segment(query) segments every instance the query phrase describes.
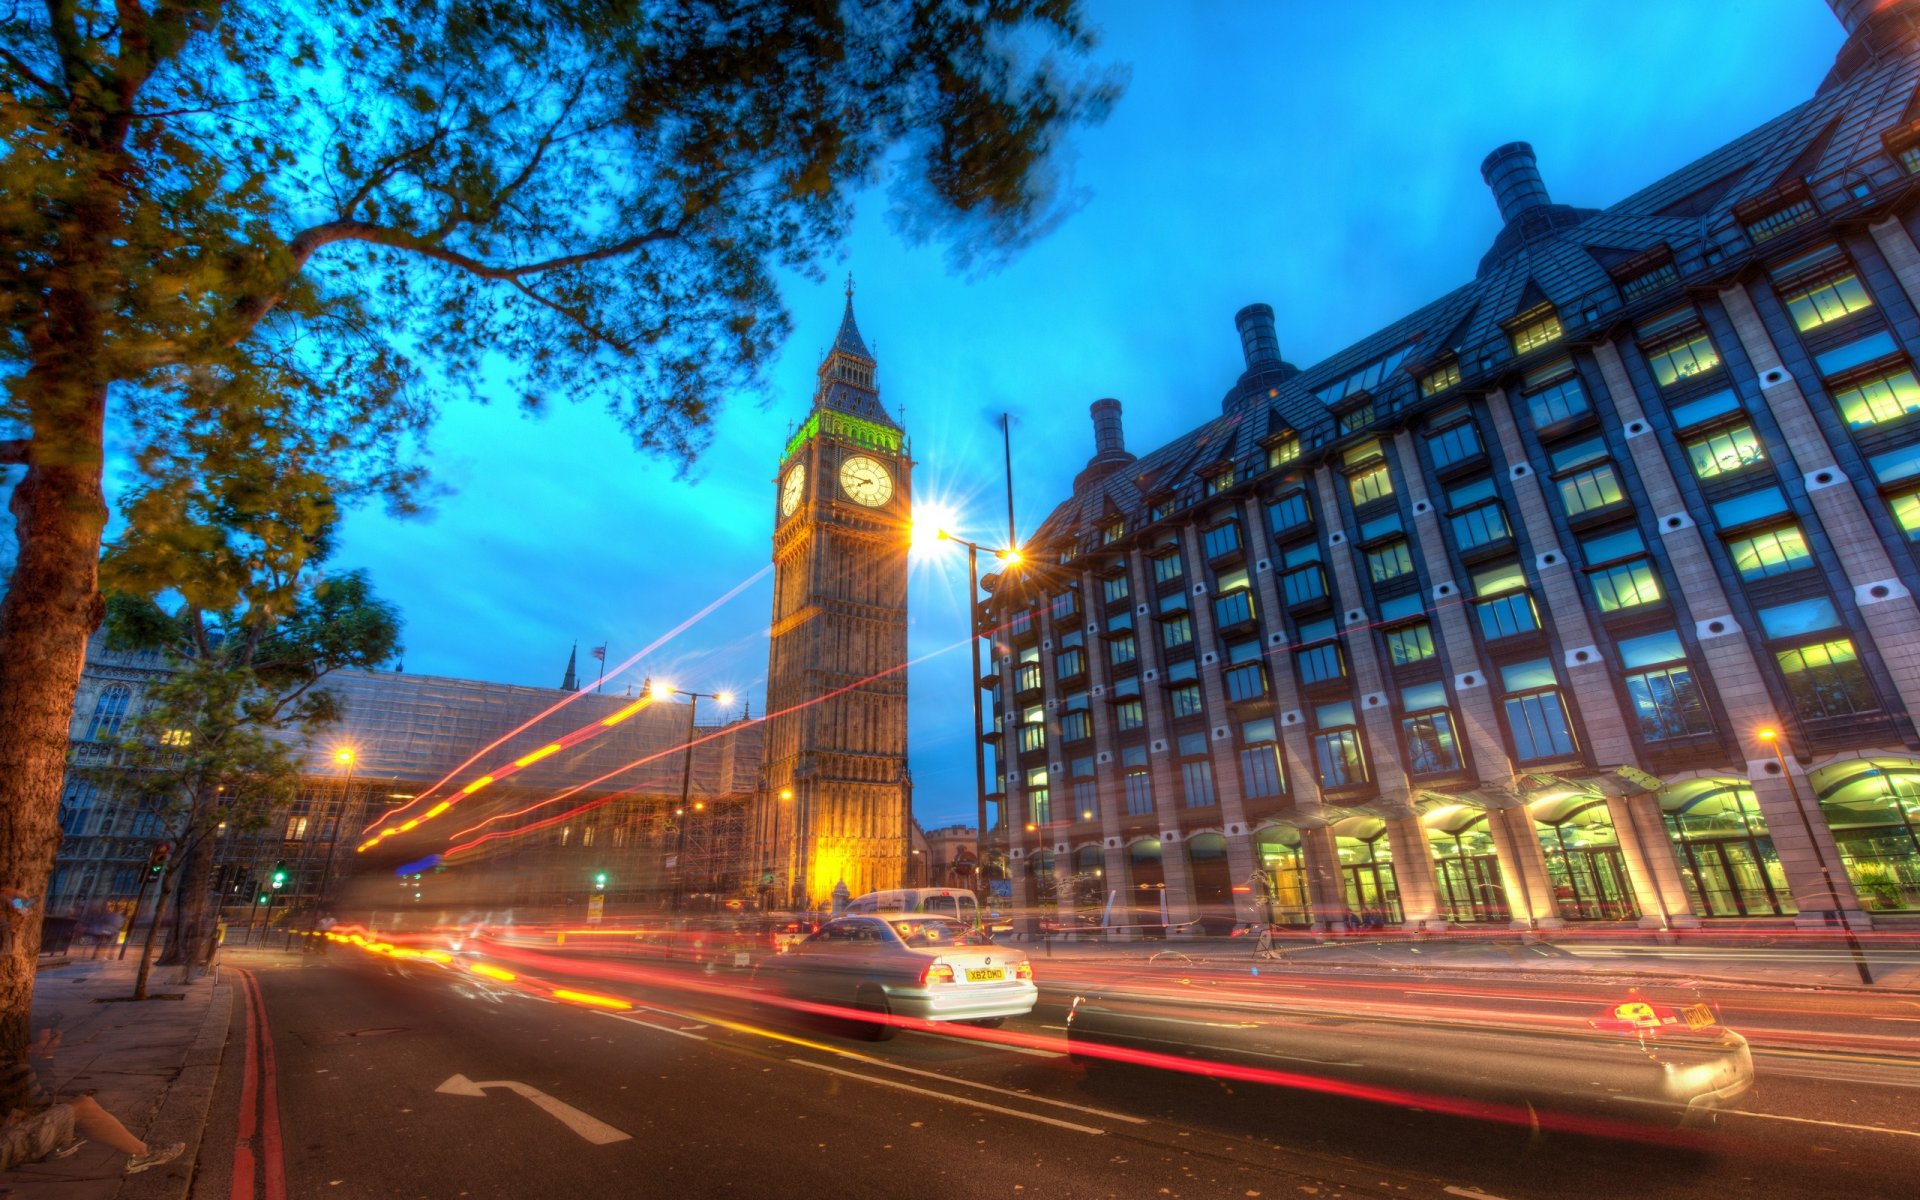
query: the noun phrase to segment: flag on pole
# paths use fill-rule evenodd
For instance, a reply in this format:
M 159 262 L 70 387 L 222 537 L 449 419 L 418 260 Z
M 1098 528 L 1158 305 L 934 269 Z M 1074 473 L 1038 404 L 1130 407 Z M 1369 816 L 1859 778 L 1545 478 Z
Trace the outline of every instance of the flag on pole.
M 602 644 L 602 646 L 590 649 L 590 654 L 597 660 L 604 662 L 606 658 L 607 646 Z

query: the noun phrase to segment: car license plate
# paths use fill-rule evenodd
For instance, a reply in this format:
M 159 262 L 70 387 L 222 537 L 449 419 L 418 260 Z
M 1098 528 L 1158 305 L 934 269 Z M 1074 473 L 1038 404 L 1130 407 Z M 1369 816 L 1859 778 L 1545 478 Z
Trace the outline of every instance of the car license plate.
M 969 982 L 977 982 L 1000 981 L 1006 976 L 1003 968 L 971 968 L 966 970 L 966 977 Z
M 1704 1004 L 1696 1004 L 1682 1008 L 1682 1014 L 1689 1028 L 1694 1029 L 1705 1028 L 1716 1024 L 1716 1019 L 1710 1007 Z

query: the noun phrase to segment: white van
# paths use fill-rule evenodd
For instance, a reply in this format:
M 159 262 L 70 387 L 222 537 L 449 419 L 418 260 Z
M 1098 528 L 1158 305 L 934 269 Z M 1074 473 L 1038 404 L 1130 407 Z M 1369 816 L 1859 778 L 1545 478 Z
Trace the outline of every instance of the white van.
M 950 917 L 970 927 L 977 926 L 981 920 L 977 898 L 965 889 L 935 888 L 913 888 L 875 891 L 856 898 L 850 902 L 846 911 L 849 915 L 870 914 L 924 914 Z

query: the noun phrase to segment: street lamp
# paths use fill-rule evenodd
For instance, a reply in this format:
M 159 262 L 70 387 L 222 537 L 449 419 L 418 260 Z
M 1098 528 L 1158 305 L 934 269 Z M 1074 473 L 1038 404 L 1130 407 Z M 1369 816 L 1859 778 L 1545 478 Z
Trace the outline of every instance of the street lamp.
M 1756 731 L 1757 738 L 1772 750 L 1806 830 L 1830 903 L 1829 920 L 1837 919 L 1840 923 L 1862 983 L 1872 984 L 1874 980 L 1858 939 L 1845 915 L 1829 865 L 1813 823 L 1813 819 L 1787 766 L 1778 731 L 1768 726 Z
M 357 750 L 349 745 L 336 749 L 333 759 L 345 769 L 339 813 L 333 825 L 333 831 L 328 844 L 318 891 L 309 914 L 309 932 L 317 931 L 320 909 L 328 903 L 331 878 L 339 845 L 341 831 L 347 828 L 354 819 L 350 814 L 352 793 L 351 788 L 354 770 L 357 763 Z
M 955 542 L 967 548 L 969 619 L 971 642 L 971 674 L 970 688 L 973 698 L 973 746 L 976 774 L 977 827 L 976 836 L 976 863 L 983 866 L 986 860 L 988 832 L 984 745 L 982 741 L 983 714 L 981 700 L 979 645 L 981 626 L 978 614 L 978 557 L 983 547 L 943 529 L 936 532 L 937 539 Z M 1026 560 L 1018 547 L 985 551 L 999 559 L 1008 569 L 1019 568 Z M 983 872 L 976 868 L 975 883 L 976 892 L 980 890 Z
M 662 703 L 679 694 L 689 699 L 689 718 L 684 746 L 683 774 L 676 843 L 672 908 L 677 912 L 684 906 L 684 893 L 687 811 L 689 807 L 691 767 L 698 699 L 712 699 L 724 708 L 734 700 L 731 692 L 704 693 L 676 688 L 671 685 L 656 682 L 649 687 L 653 702 Z

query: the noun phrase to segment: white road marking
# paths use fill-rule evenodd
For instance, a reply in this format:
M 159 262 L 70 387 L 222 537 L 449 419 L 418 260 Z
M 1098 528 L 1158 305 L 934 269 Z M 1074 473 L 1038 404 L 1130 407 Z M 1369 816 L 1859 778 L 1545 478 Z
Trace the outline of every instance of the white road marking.
M 1001 1044 L 981 1039 L 968 1039 L 962 1038 L 970 1043 L 977 1046 L 1027 1055 L 1035 1057 L 1053 1059 L 1067 1057 L 1063 1052 L 1049 1051 L 1035 1048 Z M 914 1030 L 909 1032 L 919 1033 L 949 1042 L 955 1040 L 954 1036 L 933 1030 Z
M 1725 1116 L 1740 1116 L 1854 1130 L 1864 1132 L 1920 1138 L 1920 1131 L 1873 1126 L 1735 1109 L 1722 1109 L 1719 1114 Z
M 654 1030 L 694 1040 L 704 1041 L 709 1039 L 702 1035 L 620 1014 L 603 1011 L 600 1015 Z M 705 1026 L 696 1026 L 692 1028 L 705 1028 Z
M 1105 1130 L 1019 1110 L 965 1097 L 919 1087 L 899 1081 L 882 1078 L 845 1070 L 799 1058 L 791 1058 L 790 1062 L 813 1069 L 894 1089 L 910 1092 L 943 1101 L 992 1111 L 1022 1119 L 1092 1135 L 1104 1135 Z
M 1474 1189 L 1448 1185 L 1443 1189 L 1445 1193 L 1470 1200 L 1502 1200 L 1502 1198 Z
M 504 1088 L 524 1097 L 557 1119 L 585 1140 L 597 1145 L 609 1144 L 630 1139 L 630 1135 L 524 1083 L 503 1080 L 476 1082 L 456 1073 L 435 1090 L 440 1093 L 473 1097 L 484 1097 L 486 1088 Z
M 1149 1120 L 1126 1114 L 1089 1107 L 958 1077 L 912 1067 L 835 1048 L 835 1055 L 874 1066 L 987 1091 L 1034 1102 L 1048 1104 L 1110 1119 L 1141 1125 L 1150 1124 Z
M 1591 1008 L 1605 1003 L 1597 999 L 1573 999 L 1517 995 L 1506 993 L 1429 990 L 1405 990 L 1402 994 L 1410 996 L 1429 996 L 1453 998 L 1465 997 L 1490 998 L 1529 1003 L 1550 1003 L 1581 1006 Z

